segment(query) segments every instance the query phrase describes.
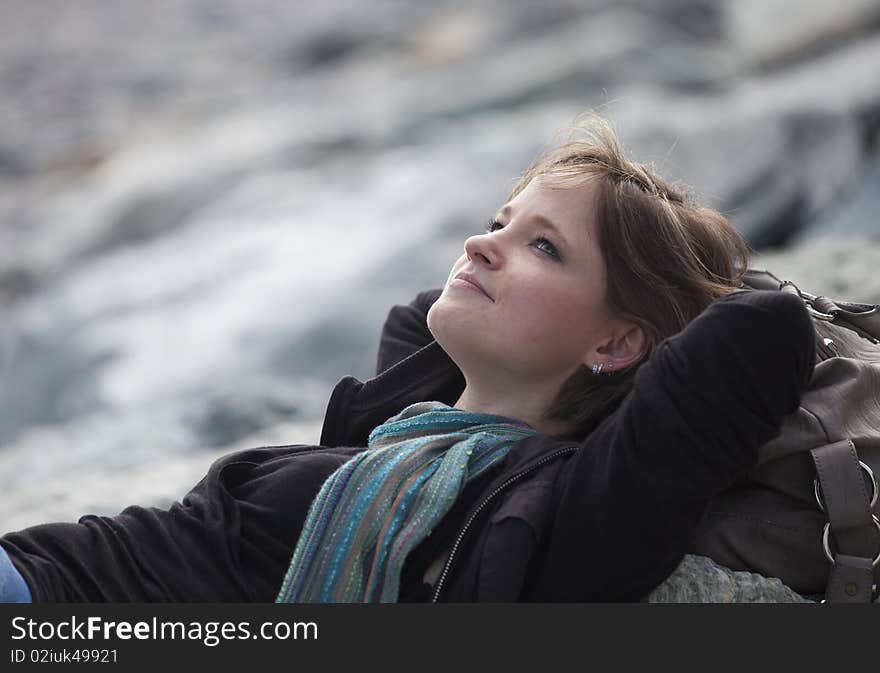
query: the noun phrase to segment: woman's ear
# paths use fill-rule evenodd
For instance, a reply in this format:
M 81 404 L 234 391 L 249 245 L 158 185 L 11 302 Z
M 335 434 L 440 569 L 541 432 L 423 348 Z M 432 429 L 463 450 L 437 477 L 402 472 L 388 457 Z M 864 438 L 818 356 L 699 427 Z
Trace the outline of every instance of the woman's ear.
M 648 350 L 648 342 L 647 337 L 642 327 L 634 323 L 625 323 L 611 338 L 597 348 L 590 362 L 584 362 L 591 367 L 594 362 L 603 363 L 606 370 L 619 371 L 639 363 L 644 357 Z

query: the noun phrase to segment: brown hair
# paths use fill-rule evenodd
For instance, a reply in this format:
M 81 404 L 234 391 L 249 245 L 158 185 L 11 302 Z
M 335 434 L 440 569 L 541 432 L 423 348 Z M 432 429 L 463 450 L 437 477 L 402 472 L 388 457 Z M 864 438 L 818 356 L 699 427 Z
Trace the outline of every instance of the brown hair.
M 749 249 L 741 234 L 716 210 L 698 205 L 681 186 L 671 186 L 648 167 L 625 158 L 616 134 L 606 120 L 591 112 L 579 115 L 569 127 L 566 142 L 535 159 L 506 199 L 511 200 L 534 179 L 540 177 L 544 187 L 565 189 L 589 183 L 594 186 L 596 233 L 607 271 L 606 307 L 614 314 L 642 327 L 649 345 L 642 361 L 622 371 L 597 375 L 584 365 L 564 383 L 546 417 L 566 421 L 574 428 L 573 435 L 581 437 L 590 432 L 623 398 L 631 388 L 637 368 L 662 340 L 680 331 L 716 298 L 739 287 L 748 265 Z

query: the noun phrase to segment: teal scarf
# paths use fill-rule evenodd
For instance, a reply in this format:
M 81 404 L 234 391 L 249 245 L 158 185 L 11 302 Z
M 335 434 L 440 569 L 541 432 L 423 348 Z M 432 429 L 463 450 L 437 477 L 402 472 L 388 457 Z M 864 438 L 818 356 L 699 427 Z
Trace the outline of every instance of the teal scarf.
M 367 449 L 340 467 L 328 478 L 312 504 L 276 602 L 395 602 L 398 596 L 401 571 L 406 557 L 444 517 L 468 482 L 505 457 L 513 443 L 537 432 L 523 422 L 501 416 L 462 411 L 439 402 L 423 402 L 411 405 L 372 431 Z

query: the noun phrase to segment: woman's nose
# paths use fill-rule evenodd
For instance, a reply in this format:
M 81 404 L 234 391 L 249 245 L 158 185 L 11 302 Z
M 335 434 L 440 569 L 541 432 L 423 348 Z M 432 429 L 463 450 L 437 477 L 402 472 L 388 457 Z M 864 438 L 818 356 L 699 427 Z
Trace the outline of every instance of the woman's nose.
M 490 234 L 478 234 L 470 237 L 465 240 L 464 249 L 467 256 L 471 261 L 491 267 L 497 266 L 501 261 L 502 256 L 499 247 Z

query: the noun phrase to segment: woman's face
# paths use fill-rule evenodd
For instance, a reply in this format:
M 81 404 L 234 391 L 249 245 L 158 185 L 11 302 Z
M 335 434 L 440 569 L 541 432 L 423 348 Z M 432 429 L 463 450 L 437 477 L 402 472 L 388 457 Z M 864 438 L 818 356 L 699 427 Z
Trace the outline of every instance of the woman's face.
M 489 232 L 466 239 L 463 254 L 454 264 L 442 293 L 428 314 L 428 326 L 435 338 L 468 378 L 470 372 L 490 372 L 503 381 L 563 381 L 582 364 L 604 361 L 598 349 L 606 343 L 616 322 L 605 308 L 606 268 L 596 239 L 593 190 L 591 184 L 567 189 L 547 189 L 536 178 L 498 212 Z M 485 292 L 456 276 L 469 273 Z

